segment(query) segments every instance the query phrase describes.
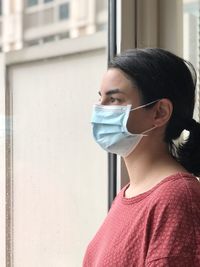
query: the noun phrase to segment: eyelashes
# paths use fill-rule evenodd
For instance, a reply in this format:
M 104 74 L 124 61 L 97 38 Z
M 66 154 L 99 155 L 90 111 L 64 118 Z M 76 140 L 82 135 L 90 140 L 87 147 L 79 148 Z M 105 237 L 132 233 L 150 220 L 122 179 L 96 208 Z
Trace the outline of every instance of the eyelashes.
M 117 98 L 110 97 L 110 101 L 113 103 L 121 103 L 123 101 L 121 99 Z
M 118 104 L 123 102 L 123 100 L 119 98 L 111 97 L 109 97 L 105 99 L 104 102 L 109 103 L 107 104 L 111 103 Z M 98 100 L 99 103 L 102 102 L 102 98 L 100 97 Z

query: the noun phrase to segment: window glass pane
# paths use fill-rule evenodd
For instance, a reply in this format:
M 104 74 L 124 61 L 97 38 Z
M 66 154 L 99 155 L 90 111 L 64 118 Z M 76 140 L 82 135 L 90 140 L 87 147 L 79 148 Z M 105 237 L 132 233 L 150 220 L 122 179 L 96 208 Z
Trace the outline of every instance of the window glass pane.
M 200 48 L 200 37 L 199 32 L 200 28 L 199 24 L 200 20 L 200 5 L 198 0 L 183 0 L 183 54 L 184 58 L 192 63 L 197 73 L 197 85 L 196 98 L 195 115 L 194 113 L 195 119 L 199 120 L 200 115 L 199 108 L 200 99 L 199 94 L 200 94 L 199 85 L 199 78 Z
M 55 37 L 54 35 L 52 36 L 48 36 L 43 38 L 43 42 L 45 43 L 54 41 Z
M 27 0 L 27 5 L 28 7 L 33 6 L 38 4 L 38 0 Z
M 40 42 L 40 40 L 39 39 L 35 39 L 37 40 L 26 41 L 24 44 L 25 47 L 29 47 L 38 45 Z
M 44 3 L 53 2 L 53 0 L 44 0 Z
M 98 88 L 100 80 L 107 67 L 106 33 L 95 34 L 97 30 L 95 0 L 0 0 L 4 3 L 11 2 L 11 12 L 14 23 L 6 18 L 0 17 L 0 35 L 3 22 L 6 37 L 2 42 L 3 52 L 21 49 L 21 51 L 15 51 L 17 62 L 15 56 L 10 59 L 8 69 L 3 57 L 0 61 L 2 65 L 0 105 L 0 110 L 7 120 L 5 130 L 1 132 L 2 121 L 0 116 L 0 142 L 6 135 L 6 140 L 0 143 L 0 177 L 5 186 L 0 192 L 1 199 L 5 199 L 5 203 L 0 204 L 0 227 L 5 223 L 7 232 L 2 240 L 6 239 L 6 252 L 10 251 L 6 260 L 16 267 L 65 267 L 82 266 L 83 256 L 90 239 L 104 218 L 107 212 L 107 154 L 96 146 L 92 138 L 90 123 L 92 105 L 97 101 L 97 94 L 94 88 Z M 0 267 L 5 265 L 2 261 L 2 246 L 0 241 Z M 102 12 L 98 21 L 99 25 L 103 23 L 104 14 Z M 82 3 L 82 9 L 79 14 L 79 3 Z M 85 36 L 83 48 L 81 36 Z M 9 81 L 5 84 L 5 77 Z M 12 218 L 7 216 L 12 213 Z M 89 37 L 84 35 L 95 35 Z M 2 208 L 6 208 L 6 213 Z
M 67 4 L 63 4 L 59 6 L 59 19 L 62 20 L 70 18 L 69 17 L 69 3 L 65 3 Z
M 78 53 L 42 59 L 13 66 L 8 75 L 12 93 L 12 109 L 13 115 L 12 122 L 13 128 L 12 143 L 13 155 L 12 170 L 14 183 L 13 192 L 13 199 L 14 207 L 12 215 L 13 235 L 13 267 L 75 267 L 82 266 L 83 255 L 91 237 L 105 217 L 107 210 L 107 155 L 95 145 L 91 135 L 90 121 L 92 105 L 98 96 L 95 89 L 99 84 L 99 80 L 105 71 L 106 65 L 106 49 L 98 49 Z M 56 42 L 43 45 L 51 45 L 51 49 L 56 51 L 59 47 Z
M 63 32 L 65 33 L 58 34 L 58 38 L 61 39 L 69 38 L 70 37 L 69 32 Z

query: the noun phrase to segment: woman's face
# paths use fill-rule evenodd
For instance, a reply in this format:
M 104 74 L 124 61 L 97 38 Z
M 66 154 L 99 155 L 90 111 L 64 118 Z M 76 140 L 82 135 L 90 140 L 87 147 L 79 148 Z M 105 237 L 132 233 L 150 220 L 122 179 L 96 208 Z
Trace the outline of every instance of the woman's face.
M 131 104 L 133 109 L 142 105 L 138 89 L 132 83 L 124 74 L 121 70 L 112 68 L 108 70 L 103 77 L 99 93 L 100 97 L 99 103 L 102 105 L 126 105 Z M 127 125 L 129 132 L 134 133 L 141 133 L 153 127 L 154 127 L 152 117 L 153 119 L 153 107 L 147 109 L 143 108 L 130 112 L 130 113 Z

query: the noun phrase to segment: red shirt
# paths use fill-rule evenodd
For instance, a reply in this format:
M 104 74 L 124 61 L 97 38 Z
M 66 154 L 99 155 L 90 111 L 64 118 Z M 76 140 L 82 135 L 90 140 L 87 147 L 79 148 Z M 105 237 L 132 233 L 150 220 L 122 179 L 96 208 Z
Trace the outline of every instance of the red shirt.
M 154 187 L 148 191 L 132 198 L 124 198 L 125 192 L 129 185 L 125 186 L 116 197 L 108 214 L 103 224 L 88 247 L 83 262 L 83 267 L 179 267 L 200 267 L 200 184 L 196 178 L 189 174 L 177 173 L 179 174 L 167 177 Z

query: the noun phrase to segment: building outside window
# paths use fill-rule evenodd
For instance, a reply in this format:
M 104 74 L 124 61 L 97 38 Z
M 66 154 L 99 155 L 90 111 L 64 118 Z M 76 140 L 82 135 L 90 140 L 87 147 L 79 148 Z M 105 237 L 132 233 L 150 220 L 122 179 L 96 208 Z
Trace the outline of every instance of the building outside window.
M 99 31 L 106 31 L 108 2 L 100 0 L 24 0 L 0 0 L 0 35 L 1 37 L 2 28 L 7 29 L 8 27 L 11 31 L 4 31 L 0 44 L 2 51 L 7 52 L 11 50 L 15 50 L 34 45 L 43 45 L 48 39 L 48 42 L 52 42 L 67 38 L 76 38 L 80 36 L 89 35 Z M 1 8 L 6 8 L 6 18 L 1 15 L 5 11 Z M 2 5 L 3 1 L 9 2 L 9 5 Z

